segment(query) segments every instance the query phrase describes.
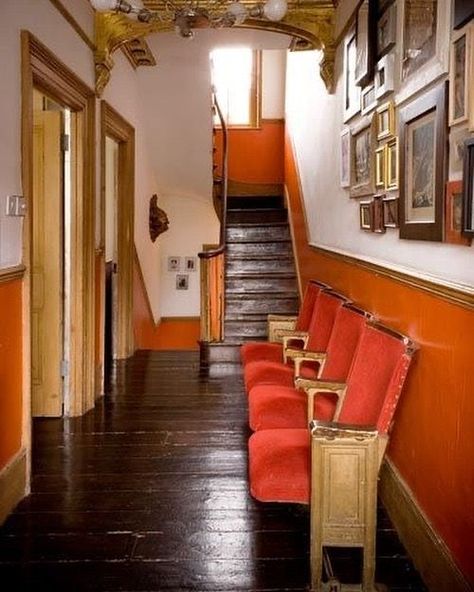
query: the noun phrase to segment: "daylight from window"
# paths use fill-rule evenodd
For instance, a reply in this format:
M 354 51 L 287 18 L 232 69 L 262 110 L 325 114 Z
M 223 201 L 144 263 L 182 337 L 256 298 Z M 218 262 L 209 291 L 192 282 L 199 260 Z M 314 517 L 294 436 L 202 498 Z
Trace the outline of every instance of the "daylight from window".
M 211 70 L 212 82 L 216 91 L 219 104 L 225 119 L 228 125 L 241 125 L 245 126 L 251 124 L 251 101 L 254 52 L 248 48 L 227 48 L 225 49 L 217 49 L 211 52 Z

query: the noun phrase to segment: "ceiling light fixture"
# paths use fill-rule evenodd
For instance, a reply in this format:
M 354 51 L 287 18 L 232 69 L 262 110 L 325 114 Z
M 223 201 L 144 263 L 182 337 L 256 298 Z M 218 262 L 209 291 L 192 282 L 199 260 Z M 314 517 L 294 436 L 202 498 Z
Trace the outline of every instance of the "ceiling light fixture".
M 228 3 L 224 0 L 186 0 L 182 2 L 174 2 L 170 0 L 163 0 L 163 8 L 156 10 L 147 9 L 138 1 L 133 4 L 125 0 L 89 0 L 93 7 L 100 12 L 107 12 L 112 11 L 126 14 L 132 17 L 136 17 L 138 21 L 149 23 L 156 21 L 173 23 L 178 33 L 182 36 L 188 38 L 193 37 L 193 29 L 202 28 L 214 28 L 231 27 L 235 25 L 240 25 L 248 18 L 264 19 L 271 21 L 279 21 L 284 17 L 287 11 L 287 0 L 270 0 L 250 6 L 237 1 Z

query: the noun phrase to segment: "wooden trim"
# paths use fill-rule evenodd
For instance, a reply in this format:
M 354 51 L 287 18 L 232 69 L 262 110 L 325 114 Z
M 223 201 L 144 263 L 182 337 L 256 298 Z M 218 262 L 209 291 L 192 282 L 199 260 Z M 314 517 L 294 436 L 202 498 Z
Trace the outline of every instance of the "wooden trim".
M 4 522 L 7 517 L 27 492 L 27 453 L 25 449 L 21 449 L 15 456 L 0 472 L 0 525 Z
M 263 118 L 263 116 L 260 120 L 261 125 L 266 124 L 283 124 L 285 123 L 285 119 L 284 117 L 280 118 Z
M 63 4 L 60 0 L 50 0 L 51 3 L 71 26 L 74 30 L 92 51 L 95 51 L 96 49 L 95 43 L 91 40 L 87 34 L 77 21 Z
M 446 546 L 436 533 L 416 501 L 407 484 L 403 481 L 396 468 L 390 461 L 386 460 L 382 465 L 380 477 L 379 493 L 383 503 L 403 543 L 429 590 L 435 590 L 439 592 L 468 592 L 472 589 L 455 563 L 449 551 Z
M 160 321 L 155 322 L 154 317 L 152 310 L 151 305 L 145 283 L 141 265 L 138 254 L 135 244 L 134 246 L 134 261 L 139 277 L 143 293 L 144 293 L 148 312 L 150 319 L 154 326 L 157 327 Z
M 311 249 L 318 253 L 357 267 L 364 269 L 374 274 L 397 281 L 403 284 L 423 291 L 454 304 L 473 310 L 474 308 L 474 294 L 463 290 L 411 275 L 405 272 L 395 270 L 385 266 L 360 259 L 354 256 L 344 254 L 336 252 L 324 247 L 314 245 L 310 243 Z
M 200 321 L 202 317 L 198 316 L 169 316 L 165 317 L 161 317 L 159 322 L 177 322 Z
M 25 265 L 19 265 L 1 269 L 0 270 L 0 283 L 5 283 L 19 279 L 23 279 L 26 269 Z

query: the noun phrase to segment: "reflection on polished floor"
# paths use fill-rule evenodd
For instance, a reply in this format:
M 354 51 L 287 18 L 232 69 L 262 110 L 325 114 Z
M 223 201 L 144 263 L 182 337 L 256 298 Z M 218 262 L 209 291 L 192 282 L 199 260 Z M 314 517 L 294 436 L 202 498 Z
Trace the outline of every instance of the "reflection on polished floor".
M 130 360 L 118 365 L 108 395 L 85 417 L 68 420 L 42 420 L 35 422 L 32 494 L 24 500 L 0 531 L 0 577 L 15 583 L 13 590 L 130 591 L 198 591 L 231 592 L 305 590 L 308 580 L 308 510 L 296 506 L 257 503 L 248 495 L 246 446 L 249 433 L 246 424 L 246 403 L 241 376 L 199 377 L 197 354 L 189 352 L 140 352 Z M 425 590 L 382 508 L 379 512 L 377 579 L 393 590 Z M 341 551 L 334 555 L 335 573 L 343 580 L 358 581 L 358 558 L 355 552 Z

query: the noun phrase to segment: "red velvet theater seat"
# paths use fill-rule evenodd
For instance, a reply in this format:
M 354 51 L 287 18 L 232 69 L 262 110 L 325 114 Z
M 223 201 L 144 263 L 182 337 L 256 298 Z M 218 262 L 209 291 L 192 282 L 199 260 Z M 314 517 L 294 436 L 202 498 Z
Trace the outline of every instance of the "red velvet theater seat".
M 304 390 L 283 384 L 259 384 L 250 389 L 249 398 L 249 425 L 253 431 L 277 428 L 305 428 L 311 418 L 327 421 L 332 420 L 336 408 L 337 396 L 329 394 L 319 396 L 315 398 L 312 412 L 308 418 L 308 398 Z M 361 334 L 370 315 L 364 311 L 349 304 L 345 304 L 337 312 L 327 349 L 326 354 L 314 354 L 322 360 L 317 379 L 327 381 L 346 382 Z M 303 373 L 298 370 L 300 361 L 304 361 L 305 357 L 314 352 L 306 351 L 301 353 L 301 357 L 295 359 L 295 374 L 305 377 Z
M 279 342 L 269 342 L 249 341 L 241 346 L 240 353 L 242 363 L 244 366 L 250 361 L 262 359 L 277 361 L 283 361 L 283 345 Z M 315 303 L 321 290 L 330 288 L 327 285 L 312 279 L 307 285 L 297 318 L 296 318 L 293 331 L 298 333 L 308 331 Z M 270 320 L 277 318 L 277 315 L 269 315 Z M 292 331 L 286 333 L 290 335 Z
M 334 418 L 338 423 L 359 426 L 374 426 L 379 437 L 387 436 L 411 359 L 414 348 L 412 341 L 371 322 L 364 327 L 345 387 L 340 395 Z M 310 461 L 310 436 L 307 428 L 299 429 L 269 429 L 255 432 L 249 440 L 249 477 L 251 494 L 260 501 L 272 501 L 309 503 Z M 321 380 L 314 389 L 316 393 L 325 391 L 325 383 Z
M 321 352 L 326 352 L 337 313 L 342 305 L 349 302 L 345 297 L 333 292 L 322 291 L 319 295 L 315 304 L 308 332 L 309 335 L 305 349 Z M 294 367 L 291 357 L 300 354 L 299 350 L 284 350 L 284 361 L 276 362 L 263 360 L 250 362 L 244 366 L 244 381 L 247 393 L 257 384 L 266 383 L 277 383 L 289 385 L 293 385 Z M 317 376 L 317 367 L 307 375 L 308 378 Z

